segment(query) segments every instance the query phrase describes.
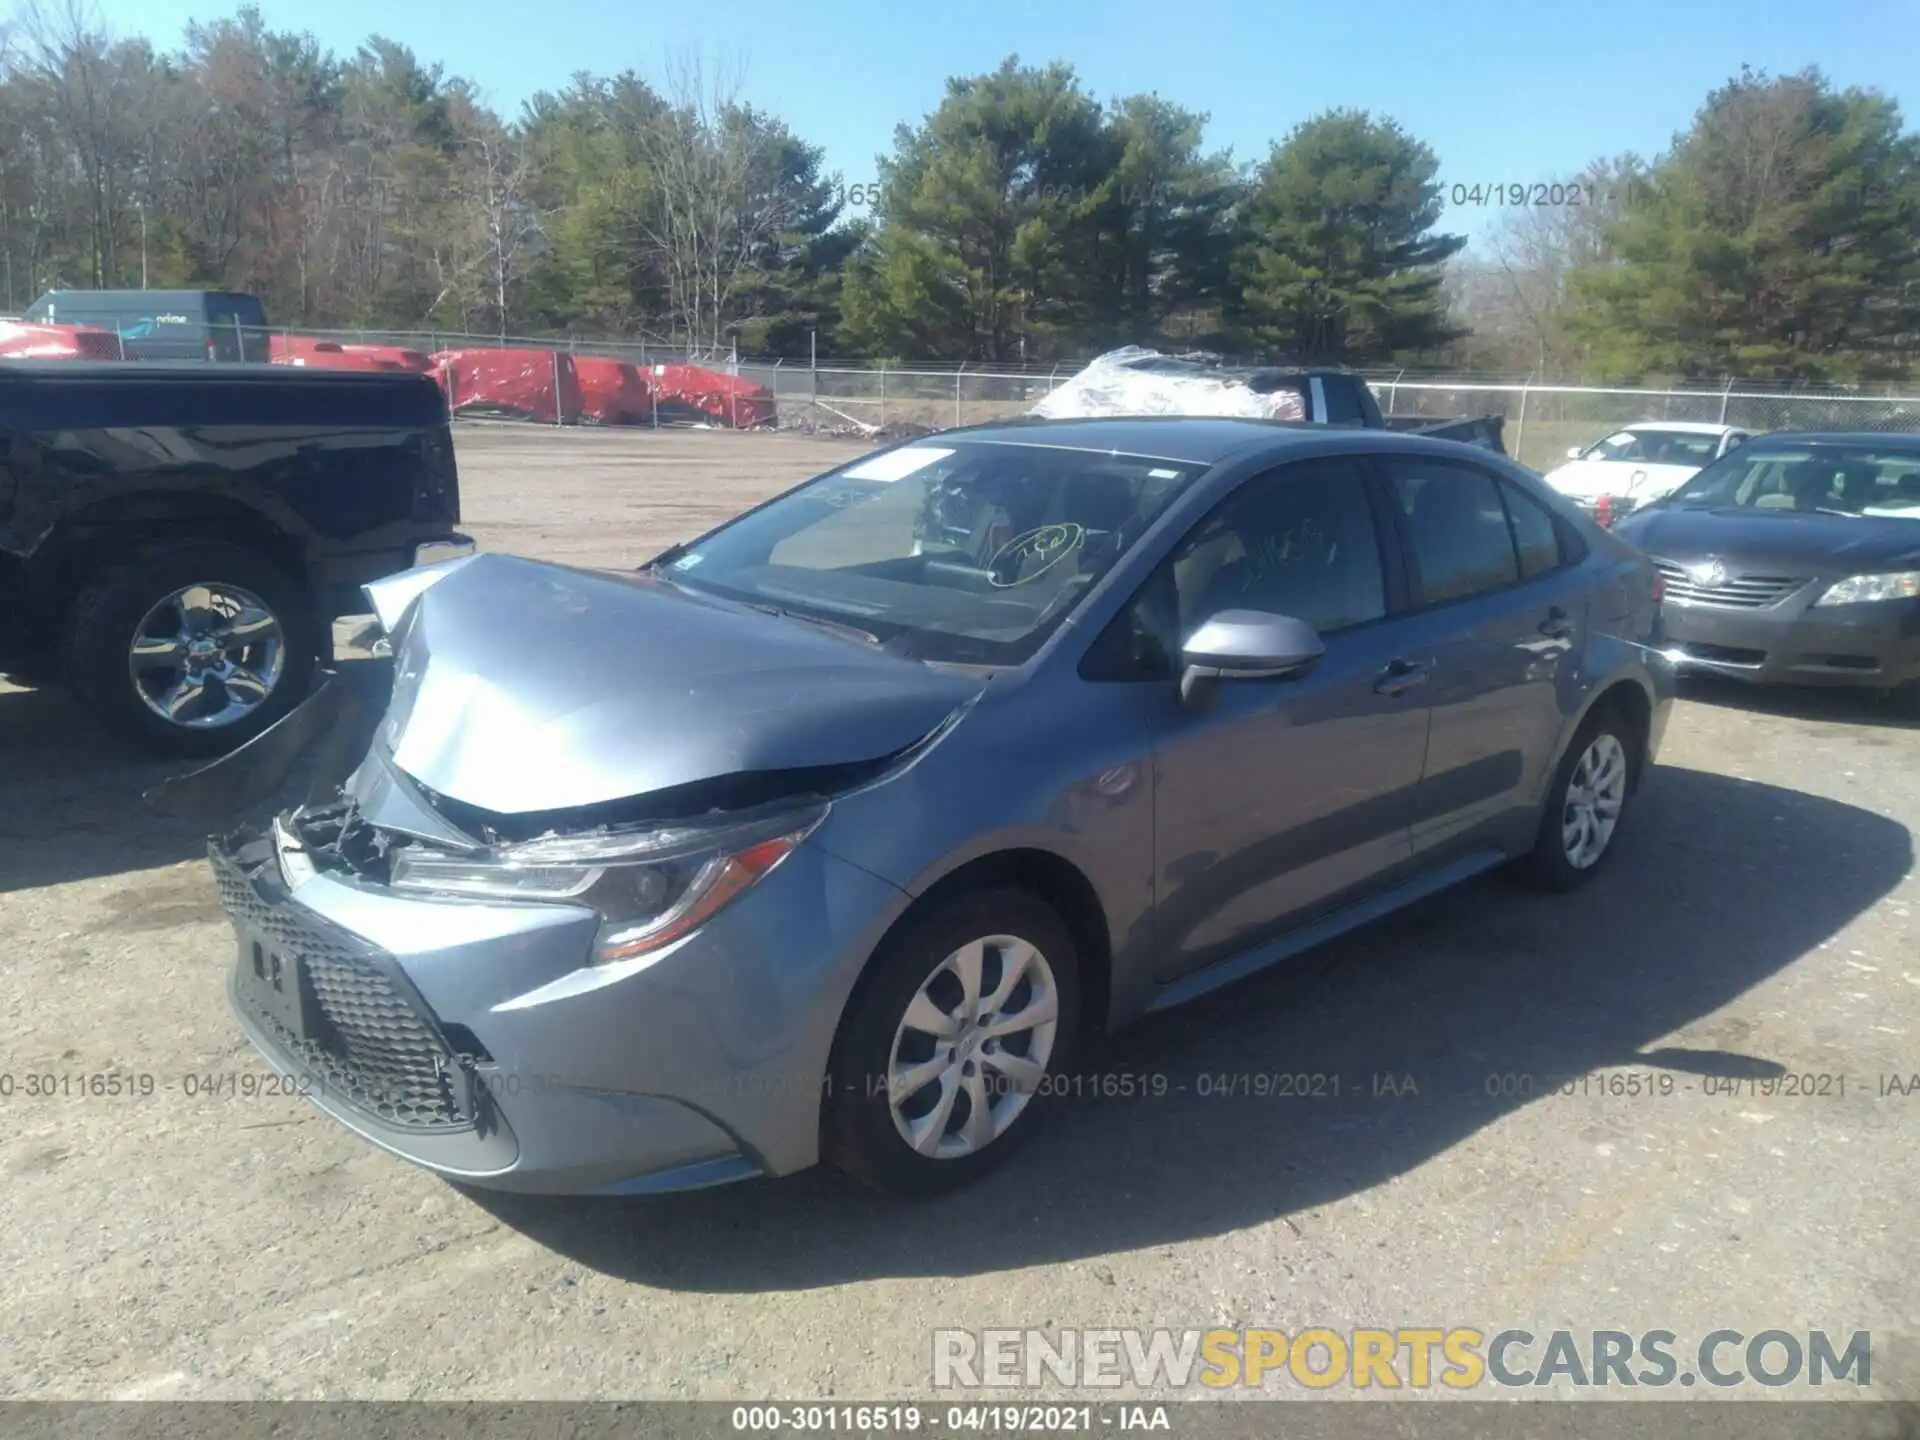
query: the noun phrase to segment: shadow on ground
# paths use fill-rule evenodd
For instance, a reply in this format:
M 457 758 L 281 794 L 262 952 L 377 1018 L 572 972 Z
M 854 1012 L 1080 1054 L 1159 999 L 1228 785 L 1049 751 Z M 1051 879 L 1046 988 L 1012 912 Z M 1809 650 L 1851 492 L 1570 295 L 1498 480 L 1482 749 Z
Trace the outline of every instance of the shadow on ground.
M 0 893 L 154 868 L 203 856 L 208 832 L 240 822 L 244 811 L 224 820 L 193 821 L 164 816 L 143 799 L 144 792 L 161 781 L 211 763 L 204 760 L 157 760 L 143 755 L 101 726 L 60 687 L 26 689 L 0 683 Z M 390 682 L 390 662 L 361 659 L 344 662 L 341 673 L 374 695 Z M 295 777 L 272 803 L 282 803 L 304 789 L 304 774 Z M 368 716 L 364 728 L 368 737 L 377 716 Z
M 964 1275 L 1073 1260 L 1229 1232 L 1338 1200 L 1413 1169 L 1567 1077 L 1625 1064 L 1698 1086 L 1701 1076 L 1772 1076 L 1808 1057 L 1747 1054 L 1744 1024 L 1729 1019 L 1675 1047 L 1662 1042 L 1792 963 L 1825 964 L 1816 948 L 1895 887 L 1914 864 L 1907 828 L 1862 809 L 1773 786 L 1663 766 L 1652 773 L 1622 847 L 1591 886 L 1569 897 L 1536 896 L 1494 876 L 1438 898 L 1274 973 L 1143 1024 L 1086 1060 L 1086 1076 L 1165 1076 L 1161 1097 L 1057 1098 L 1039 1142 L 966 1192 L 914 1205 L 880 1201 L 830 1171 L 646 1201 L 558 1201 L 502 1196 L 476 1197 L 509 1224 L 571 1258 L 612 1275 L 676 1289 L 727 1292 L 791 1290 L 880 1276 Z M 1339 1098 L 1283 1099 L 1234 1094 L 1243 1077 L 1282 1074 L 1339 1076 Z M 1607 1129 L 1631 1110 L 1600 1106 L 1580 1123 Z M 1530 1077 L 1529 1094 L 1501 1094 L 1507 1077 Z M 1374 1076 L 1393 1076 L 1393 1094 L 1376 1096 Z
M 1683 699 L 1749 713 L 1831 724 L 1870 725 L 1895 729 L 1920 730 L 1920 704 L 1910 697 L 1888 697 L 1871 691 L 1850 688 L 1772 685 L 1760 686 L 1709 674 L 1687 675 L 1682 684 Z

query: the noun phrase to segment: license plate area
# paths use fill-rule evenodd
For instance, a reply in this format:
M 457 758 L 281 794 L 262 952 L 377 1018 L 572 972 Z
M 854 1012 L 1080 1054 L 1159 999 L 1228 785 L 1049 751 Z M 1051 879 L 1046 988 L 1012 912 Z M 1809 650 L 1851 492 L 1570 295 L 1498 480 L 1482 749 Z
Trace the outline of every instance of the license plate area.
M 309 980 L 298 955 L 266 938 L 244 934 L 240 936 L 239 975 L 241 991 L 251 1004 L 299 1042 L 315 1038 L 320 1028 L 318 1011 Z

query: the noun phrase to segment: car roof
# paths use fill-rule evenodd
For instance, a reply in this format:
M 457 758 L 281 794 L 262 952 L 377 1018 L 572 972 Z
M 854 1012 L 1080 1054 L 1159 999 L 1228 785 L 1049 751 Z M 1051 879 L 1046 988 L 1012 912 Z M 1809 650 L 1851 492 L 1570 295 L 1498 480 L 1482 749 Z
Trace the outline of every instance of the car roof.
M 1751 445 L 1739 453 L 1767 446 L 1845 445 L 1853 447 L 1868 446 L 1875 448 L 1920 453 L 1920 434 L 1907 432 L 1859 431 L 1774 431 L 1756 435 Z
M 1432 453 L 1467 448 L 1464 444 L 1380 429 L 1245 418 L 1182 416 L 1051 418 L 1028 417 L 938 432 L 923 438 L 925 443 L 938 444 L 959 440 L 976 443 L 1035 446 L 1156 459 L 1208 466 L 1264 450 L 1278 457 L 1291 450 L 1336 438 L 1351 442 L 1352 452 L 1406 451 Z
M 209 298 L 258 298 L 249 292 L 224 290 L 98 289 L 68 289 L 48 291 L 38 298 L 42 301 L 52 298 L 68 298 L 125 301 L 131 303 L 157 303 Z

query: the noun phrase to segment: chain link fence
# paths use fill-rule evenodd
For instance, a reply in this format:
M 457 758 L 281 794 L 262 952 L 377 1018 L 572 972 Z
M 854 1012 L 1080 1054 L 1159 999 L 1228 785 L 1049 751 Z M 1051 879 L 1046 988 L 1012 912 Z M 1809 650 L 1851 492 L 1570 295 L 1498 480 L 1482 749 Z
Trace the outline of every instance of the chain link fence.
M 880 439 L 982 423 L 1023 413 L 1080 369 L 1079 362 L 1050 365 L 857 362 L 753 358 L 651 336 L 615 340 L 546 336 L 483 336 L 451 330 L 293 329 L 275 327 L 267 338 L 275 355 L 288 356 L 296 346 L 389 347 L 425 359 L 446 351 L 514 349 L 551 356 L 557 396 L 565 357 L 598 357 L 633 365 L 644 378 L 660 366 L 692 364 L 758 388 L 772 398 L 772 423 L 785 430 Z M 1552 468 L 1574 447 L 1588 446 L 1625 424 L 1659 420 L 1718 423 L 1756 431 L 1812 429 L 1920 431 L 1920 384 L 1847 387 L 1791 386 L 1735 380 L 1656 387 L 1607 387 L 1560 383 L 1514 374 L 1449 375 L 1406 370 L 1363 371 L 1387 416 L 1438 420 L 1501 415 L 1508 452 L 1535 469 Z M 683 411 L 679 423 L 765 423 L 764 403 L 742 413 L 738 387 L 709 412 Z M 573 424 L 566 406 L 555 403 L 531 412 L 534 423 Z M 258 334 L 243 337 L 249 356 L 269 350 Z
M 1735 380 L 1671 387 L 1599 387 L 1473 377 L 1416 376 L 1403 372 L 1369 372 L 1367 377 L 1386 414 L 1440 419 L 1496 413 L 1505 417 L 1504 437 L 1509 452 L 1528 465 L 1541 470 L 1559 463 L 1573 446 L 1588 446 L 1623 425 L 1650 421 L 1678 421 L 1723 424 L 1753 431 L 1833 429 L 1837 430 L 1920 431 L 1920 387 L 1777 387 Z

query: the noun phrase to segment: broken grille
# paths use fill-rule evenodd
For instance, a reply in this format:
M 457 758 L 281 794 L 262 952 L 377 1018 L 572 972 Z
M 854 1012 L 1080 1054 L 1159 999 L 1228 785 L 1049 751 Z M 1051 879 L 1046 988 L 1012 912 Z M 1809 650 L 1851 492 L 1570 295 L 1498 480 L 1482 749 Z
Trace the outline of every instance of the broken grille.
M 273 905 L 260 895 L 246 873 L 216 848 L 213 859 L 223 905 L 243 930 L 299 959 L 302 978 L 321 1024 L 318 1033 L 302 1038 L 265 1010 L 248 1003 L 247 1015 L 273 1039 L 276 1047 L 326 1093 L 396 1127 L 419 1130 L 448 1130 L 469 1127 L 474 1120 L 463 1071 L 417 1007 L 360 941 L 297 906 Z

